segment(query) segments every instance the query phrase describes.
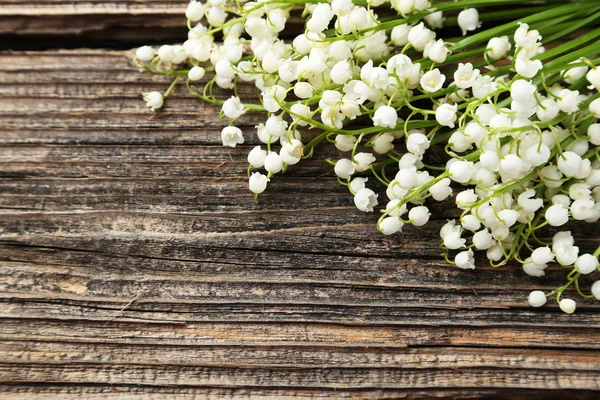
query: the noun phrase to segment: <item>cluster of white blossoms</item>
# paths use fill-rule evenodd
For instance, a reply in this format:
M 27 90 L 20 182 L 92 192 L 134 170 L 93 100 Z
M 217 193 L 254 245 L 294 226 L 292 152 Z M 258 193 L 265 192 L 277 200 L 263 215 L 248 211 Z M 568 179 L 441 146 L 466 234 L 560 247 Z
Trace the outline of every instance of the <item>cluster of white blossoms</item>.
M 330 142 L 345 156 L 329 161 L 340 183 L 348 187 L 357 208 L 367 213 L 381 208 L 377 229 L 388 236 L 402 231 L 404 225 L 422 226 L 429 222 L 431 202 L 453 199 L 461 216 L 446 223 L 439 233 L 447 262 L 464 269 L 475 269 L 475 250 L 483 252 L 492 266 L 502 266 L 513 260 L 521 263 L 525 274 L 541 277 L 547 268 L 565 268 L 567 283 L 548 293 L 533 291 L 528 303 L 539 308 L 553 295 L 564 312 L 574 312 L 576 301 L 560 297 L 572 286 L 585 298 L 600 298 L 600 280 L 593 284 L 590 295 L 580 291 L 579 277 L 599 272 L 600 248 L 592 253 L 580 251 L 569 231 L 558 228 L 573 220 L 594 223 L 600 219 L 600 85 L 599 28 L 545 50 L 548 44 L 575 31 L 584 7 L 600 8 L 593 0 L 552 0 L 545 8 L 517 8 L 504 17 L 495 10 L 488 13 L 482 0 L 463 0 L 433 4 L 428 0 L 307 0 L 274 0 L 228 3 L 224 0 L 190 1 L 186 14 L 190 31 L 184 44 L 138 48 L 135 64 L 151 72 L 175 77 L 166 93 L 143 93 L 148 107 L 157 111 L 182 77 L 189 91 L 199 98 L 221 106 L 221 115 L 231 122 L 220 132 L 223 145 L 233 147 L 243 144 L 248 133 L 233 124 L 247 112 L 266 112 L 265 121 L 256 126 L 255 135 L 261 143 L 248 152 L 249 189 L 256 196 L 264 192 L 273 177 L 312 155 L 316 145 Z M 306 17 L 305 30 L 289 41 L 280 37 L 294 12 Z M 238 83 L 251 82 L 259 91 L 258 102 L 244 101 L 237 94 Z M 439 38 L 443 26 L 457 26 L 464 37 Z M 384 201 L 369 185 L 368 173 L 386 187 Z M 379 20 L 376 10 L 391 7 L 398 15 Z M 216 98 L 214 86 L 234 90 L 233 96 Z M 431 153 L 435 147 L 446 150 L 445 166 Z M 551 243 L 539 238 L 543 227 L 553 227 Z M 495 6 L 522 4 L 523 0 L 495 0 Z M 589 28 L 598 25 L 597 12 L 586 20 Z M 492 26 L 481 31 L 482 23 Z

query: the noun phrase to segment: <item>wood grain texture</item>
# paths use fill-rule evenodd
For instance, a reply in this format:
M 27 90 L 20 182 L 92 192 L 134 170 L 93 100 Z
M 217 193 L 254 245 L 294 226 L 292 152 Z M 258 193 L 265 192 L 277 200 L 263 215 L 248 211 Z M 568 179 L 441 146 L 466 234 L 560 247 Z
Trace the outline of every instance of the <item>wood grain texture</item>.
M 147 0 L 143 1 L 129 0 L 104 1 L 100 0 L 57 0 L 33 1 L 5 0 L 0 3 L 0 34 L 37 35 L 104 35 L 127 34 L 145 38 L 184 35 L 186 30 L 184 14 L 188 1 L 184 0 Z
M 185 12 L 189 0 L 13 0 L 3 0 L 0 4 L 0 37 L 5 34 L 14 42 L 20 42 L 19 49 L 59 48 L 53 40 L 59 39 L 61 43 L 69 43 L 75 41 L 81 47 L 86 47 L 86 40 L 98 47 L 105 40 L 124 49 L 123 44 L 130 43 L 129 47 L 144 44 L 148 41 L 155 43 L 181 43 L 187 36 Z M 294 11 L 286 23 L 287 29 L 282 36 L 289 30 L 300 30 L 305 22 L 300 11 Z M 0 43 L 1 48 L 14 49 L 9 43 Z
M 138 73 L 129 63 L 127 52 L 81 50 L 0 54 L 0 399 L 158 399 L 233 398 L 240 399 L 525 398 L 596 398 L 600 383 L 600 318 L 598 303 L 581 302 L 575 315 L 562 314 L 553 303 L 538 311 L 527 307 L 525 300 L 530 288 L 553 288 L 563 275 L 550 269 L 543 279 L 530 278 L 514 266 L 463 271 L 447 265 L 440 254 L 436 230 L 456 212 L 450 207 L 439 207 L 426 228 L 407 228 L 404 235 L 385 237 L 374 230 L 375 215 L 356 212 L 350 196 L 338 184 L 322 159 L 337 156 L 335 149 L 318 150 L 313 159 L 290 168 L 286 176 L 275 179 L 257 204 L 246 191 L 245 154 L 256 142 L 250 132 L 261 116 L 250 113 L 239 122 L 248 133 L 246 144 L 230 150 L 220 146 L 218 111 L 177 90 L 160 114 L 149 114 L 140 97 L 141 91 L 167 88 L 168 79 Z M 583 250 L 597 245 L 597 237 L 583 234 L 588 225 L 573 227 Z

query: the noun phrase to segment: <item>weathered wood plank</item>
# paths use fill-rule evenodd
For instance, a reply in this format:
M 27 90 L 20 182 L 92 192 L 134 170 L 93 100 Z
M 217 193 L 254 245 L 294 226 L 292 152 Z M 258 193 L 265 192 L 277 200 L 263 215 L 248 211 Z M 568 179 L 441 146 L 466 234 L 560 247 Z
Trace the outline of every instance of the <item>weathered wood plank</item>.
M 139 73 L 128 63 L 130 52 L 78 50 L 41 53 L 0 53 L 0 192 L 0 398 L 193 398 L 404 398 L 457 397 L 463 398 L 548 396 L 534 389 L 559 388 L 551 396 L 594 398 L 591 392 L 574 392 L 569 389 L 597 390 L 600 382 L 598 302 L 579 302 L 576 315 L 562 314 L 554 304 L 537 311 L 525 306 L 526 295 L 533 287 L 551 289 L 559 283 L 563 273 L 551 267 L 543 279 L 528 278 L 515 265 L 493 270 L 479 258 L 476 271 L 463 271 L 447 265 L 440 254 L 437 231 L 447 218 L 457 216 L 449 201 L 437 209 L 426 228 L 406 227 L 404 235 L 382 236 L 373 228 L 377 215 L 358 212 L 345 188 L 338 185 L 324 159 L 342 156 L 335 149 L 322 150 L 274 180 L 257 204 L 247 192 L 245 152 L 258 141 L 250 133 L 261 116 L 250 113 L 240 121 L 247 134 L 247 143 L 235 149 L 221 148 L 218 109 L 202 104 L 179 89 L 160 114 L 153 115 L 143 106 L 140 91 L 167 88 L 168 79 Z M 590 225 L 574 225 L 582 251 L 594 248 L 598 239 L 585 234 Z
M 228 322 L 172 322 L 168 321 L 153 323 L 147 321 L 135 322 L 121 322 L 116 319 L 105 321 L 33 319 L 8 318 L 3 320 L 0 330 L 3 339 L 14 341 L 48 341 L 82 343 L 110 343 L 124 346 L 139 345 L 212 346 L 255 346 L 328 347 L 353 348 L 358 347 L 377 348 L 384 353 L 389 348 L 423 347 L 440 346 L 510 348 L 542 348 L 568 350 L 566 354 L 573 350 L 599 350 L 600 344 L 597 340 L 597 328 L 578 327 L 552 328 L 501 326 L 478 327 L 465 324 L 461 326 L 419 326 L 415 325 L 395 326 L 363 325 L 350 321 L 346 324 L 319 323 L 309 322 L 281 323 L 274 322 L 260 323 L 234 321 Z M 487 349 L 479 349 L 480 353 L 485 353 Z
M 416 370 L 454 368 L 482 368 L 499 367 L 511 369 L 587 371 L 594 369 L 600 356 L 597 351 L 572 350 L 569 354 L 558 350 L 490 349 L 482 354 L 479 350 L 461 347 L 415 348 L 388 348 L 385 354 L 374 348 L 287 347 L 209 346 L 187 346 L 137 345 L 126 347 L 109 343 L 35 342 L 30 341 L 0 341 L 0 354 L 6 364 L 18 364 L 29 363 L 38 365 L 71 363 L 78 364 L 136 365 L 170 365 L 226 368 L 231 367 L 250 368 L 257 367 L 280 368 L 315 368 L 362 369 L 399 368 L 407 370 Z M 183 352 L 187 357 L 180 357 Z
M 245 323 L 289 323 L 302 322 L 377 325 L 461 326 L 467 323 L 473 326 L 516 326 L 530 328 L 548 329 L 554 326 L 562 328 L 570 327 L 576 329 L 580 326 L 598 327 L 597 310 L 585 307 L 575 318 L 569 318 L 556 313 L 556 309 L 541 314 L 525 309 L 508 309 L 486 308 L 484 304 L 470 308 L 437 304 L 420 304 L 416 301 L 385 306 L 377 305 L 345 305 L 318 303 L 308 298 L 304 304 L 276 304 L 258 300 L 241 304 L 220 302 L 216 299 L 202 303 L 177 299 L 152 300 L 142 297 L 129 300 L 95 299 L 74 298 L 82 288 L 73 281 L 63 285 L 63 293 L 60 298 L 38 297 L 18 297 L 14 295 L 2 298 L 2 318 L 19 317 L 29 319 L 42 319 L 100 321 L 118 320 L 122 321 L 154 324 L 171 323 L 239 321 Z
M 100 399 L 104 400 L 141 399 L 139 398 L 162 400 L 166 398 L 189 399 L 229 399 L 276 400 L 292 398 L 296 400 L 325 399 L 333 398 L 340 399 L 368 399 L 372 400 L 405 399 L 457 398 L 462 399 L 499 398 L 510 398 L 516 400 L 528 400 L 533 398 L 543 400 L 550 400 L 556 398 L 590 400 L 596 399 L 597 391 L 567 390 L 535 390 L 531 389 L 509 390 L 488 389 L 490 388 L 453 390 L 427 389 L 380 390 L 314 389 L 293 389 L 259 388 L 246 389 L 187 387 L 155 386 L 141 387 L 137 385 L 87 385 L 75 384 L 62 386 L 58 384 L 14 385 L 0 385 L 0 399 L 12 399 L 16 398 L 37 399 L 59 398 L 64 399 Z
M 171 1 L 167 0 L 155 1 L 151 0 L 141 1 L 101 1 L 91 0 L 81 1 L 77 0 L 65 1 L 45 0 L 44 2 L 28 1 L 3 1 L 0 5 L 0 34 L 35 35 L 83 35 L 100 37 L 107 39 L 112 37 L 129 38 L 134 37 L 152 39 L 159 37 L 172 40 L 178 37 L 184 37 L 186 32 L 184 12 L 187 4 L 186 0 Z
M 44 381 L 76 384 L 87 383 L 159 386 L 176 386 L 183 385 L 216 387 L 224 385 L 249 388 L 260 387 L 281 387 L 318 389 L 322 388 L 367 389 L 411 389 L 428 388 L 432 386 L 442 389 L 468 387 L 472 386 L 544 389 L 570 389 L 574 388 L 595 389 L 600 388 L 600 373 L 593 371 L 538 371 L 503 369 L 499 368 L 494 370 L 465 368 L 464 369 L 412 370 L 377 368 L 356 369 L 316 368 L 269 369 L 265 368 L 212 368 L 189 366 L 184 367 L 165 365 L 159 367 L 138 365 L 116 366 L 101 364 L 87 364 L 83 367 L 76 365 L 53 365 L 51 369 L 44 365 L 22 364 L 0 364 L 0 375 L 5 377 L 6 381 L 17 383 Z
M 55 48 L 52 44 L 52 38 L 59 38 L 68 44 L 74 40 L 88 39 L 88 43 L 100 45 L 104 42 L 111 40 L 121 44 L 126 43 L 144 44 L 148 42 L 179 43 L 185 40 L 187 35 L 185 12 L 189 0 L 46 0 L 42 2 L 33 0 L 5 0 L 0 3 L 0 35 L 9 35 L 14 40 L 20 38 L 27 40 L 31 38 L 28 43 L 21 43 L 20 48 L 38 49 L 42 47 Z M 304 20 L 297 11 L 288 19 L 286 26 L 294 32 L 302 29 Z M 11 43 L 2 43 L 5 47 L 10 49 Z

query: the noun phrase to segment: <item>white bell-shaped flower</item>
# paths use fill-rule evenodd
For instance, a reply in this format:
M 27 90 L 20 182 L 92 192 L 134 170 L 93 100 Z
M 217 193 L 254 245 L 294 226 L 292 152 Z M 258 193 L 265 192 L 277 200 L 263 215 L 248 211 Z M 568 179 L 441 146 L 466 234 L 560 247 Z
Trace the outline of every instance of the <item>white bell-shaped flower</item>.
M 249 188 L 252 193 L 258 194 L 262 193 L 266 190 L 267 184 L 269 180 L 266 175 L 262 174 L 258 172 L 254 172 L 249 179 Z
M 356 206 L 360 211 L 367 212 L 373 212 L 373 208 L 378 204 L 377 199 L 378 195 L 374 193 L 371 189 L 366 188 L 362 188 L 356 192 L 354 198 L 354 202 Z
M 149 61 L 153 59 L 155 55 L 154 50 L 149 46 L 142 46 L 136 50 L 136 56 L 138 60 L 143 61 Z
M 234 119 L 240 117 L 246 111 L 244 106 L 239 98 L 239 97 L 232 96 L 232 97 L 228 99 L 224 102 L 222 106 L 222 110 L 225 116 L 229 118 Z
M 395 109 L 389 106 L 380 106 L 375 112 L 373 118 L 373 122 L 374 126 L 377 126 L 391 128 L 395 128 L 397 123 L 398 118 L 397 113 Z
M 248 154 L 247 158 L 248 162 L 252 167 L 256 168 L 260 168 L 264 166 L 264 164 L 267 153 L 266 151 L 261 149 L 261 146 L 255 146 Z
M 462 269 L 475 269 L 474 252 L 470 249 L 465 251 L 460 252 L 456 255 L 454 260 L 457 267 L 461 268 Z
M 545 293 L 539 290 L 536 290 L 531 292 L 528 297 L 528 302 L 530 306 L 535 307 L 540 307 L 546 304 L 547 300 Z
M 344 158 L 337 161 L 335 165 L 334 170 L 335 174 L 342 179 L 349 180 L 356 170 L 354 163 L 349 159 Z
M 452 105 L 446 103 L 439 106 L 436 110 L 435 116 L 437 121 L 440 125 L 449 127 L 453 129 L 455 125 L 454 123 L 458 117 L 456 116 L 457 110 L 457 104 Z
M 390 235 L 401 231 L 404 224 L 398 217 L 394 216 L 390 216 L 385 218 L 379 223 L 379 227 L 381 232 L 386 235 Z
M 237 144 L 244 144 L 244 137 L 242 131 L 238 128 L 234 126 L 228 126 L 222 129 L 221 136 L 222 142 L 224 146 L 232 147 L 236 147 Z
M 162 107 L 164 102 L 163 97 L 163 96 L 160 92 L 154 91 L 153 92 L 149 92 L 143 93 L 143 99 L 146 103 L 146 106 L 150 108 L 152 112 L 153 111 Z
M 481 26 L 479 19 L 479 14 L 476 8 L 469 8 L 468 9 L 461 11 L 458 16 L 458 23 L 464 36 L 468 33 L 466 32 L 475 30 Z
M 437 68 L 427 72 L 421 77 L 420 81 L 422 89 L 427 92 L 433 93 L 439 91 L 442 87 L 446 79 L 446 78 Z

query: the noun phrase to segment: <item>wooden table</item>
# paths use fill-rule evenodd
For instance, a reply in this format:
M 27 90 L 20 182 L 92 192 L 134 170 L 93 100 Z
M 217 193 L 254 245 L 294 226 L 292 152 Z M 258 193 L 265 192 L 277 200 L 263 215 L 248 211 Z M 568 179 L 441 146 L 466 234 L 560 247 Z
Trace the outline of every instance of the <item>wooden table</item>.
M 140 92 L 168 87 L 166 79 L 139 73 L 129 63 L 130 51 L 78 49 L 0 52 L 0 399 L 259 398 L 263 399 L 356 398 L 597 398 L 600 381 L 600 319 L 597 303 L 582 303 L 574 315 L 563 315 L 554 304 L 534 311 L 524 301 L 531 288 L 552 289 L 563 275 L 550 271 L 544 279 L 527 278 L 516 265 L 496 271 L 480 262 L 475 272 L 448 267 L 439 253 L 437 229 L 456 212 L 439 207 L 427 228 L 406 228 L 404 234 L 386 238 L 373 230 L 377 215 L 357 212 L 349 195 L 321 160 L 337 152 L 320 149 L 313 159 L 289 169 L 256 204 L 247 191 L 245 154 L 257 141 L 248 134 L 247 144 L 231 149 L 220 146 L 218 110 L 197 101 L 180 88 L 160 113 L 152 116 L 141 101 Z M 15 0 L 0 3 L 0 32 L 7 38 L 2 47 L 36 48 L 56 41 L 72 47 L 88 40 L 95 46 L 104 36 L 121 45 L 159 35 L 181 35 L 183 1 L 122 2 L 49 0 L 41 4 Z M 597 246 L 597 225 L 579 240 L 582 248 Z M 261 118 L 251 113 L 240 120 L 247 133 Z M 15 28 L 24 36 L 11 35 Z

